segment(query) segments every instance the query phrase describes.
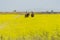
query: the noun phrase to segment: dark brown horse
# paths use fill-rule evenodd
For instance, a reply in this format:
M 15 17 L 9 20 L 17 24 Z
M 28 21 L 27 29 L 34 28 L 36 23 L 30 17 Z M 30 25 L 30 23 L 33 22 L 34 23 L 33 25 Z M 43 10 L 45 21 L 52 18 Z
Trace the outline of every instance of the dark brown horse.
M 29 12 L 26 12 L 25 17 L 29 17 L 30 13 L 29 15 Z
M 32 12 L 31 15 L 31 17 L 34 17 L 34 12 Z

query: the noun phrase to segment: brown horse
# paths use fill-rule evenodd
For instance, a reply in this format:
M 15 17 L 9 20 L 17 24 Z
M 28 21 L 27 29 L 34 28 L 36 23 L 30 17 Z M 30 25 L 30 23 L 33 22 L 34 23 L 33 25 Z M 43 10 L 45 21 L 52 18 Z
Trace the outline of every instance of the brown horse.
M 29 15 L 29 12 L 26 12 L 25 17 L 29 17 L 30 13 Z
M 32 12 L 31 15 L 31 17 L 34 17 L 34 12 Z

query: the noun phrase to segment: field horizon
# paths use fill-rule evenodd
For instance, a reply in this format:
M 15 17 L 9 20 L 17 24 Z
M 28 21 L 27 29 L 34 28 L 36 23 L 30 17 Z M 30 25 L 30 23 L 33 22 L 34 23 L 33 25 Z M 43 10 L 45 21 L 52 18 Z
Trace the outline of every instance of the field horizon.
M 36 12 L 34 13 L 34 17 L 31 17 L 31 12 L 29 16 L 30 17 L 25 18 L 25 12 L 20 13 L 22 12 L 3 12 L 1 13 L 0 11 L 0 36 L 3 37 L 3 40 L 9 40 L 7 39 L 12 40 L 17 40 L 15 39 L 20 40 L 21 39 L 22 40 L 54 40 L 52 39 L 57 40 L 57 39 L 60 40 L 60 37 L 59 39 L 60 35 L 60 13 L 44 13 Z M 0 39 L 2 40 L 2 38 Z M 21 14 L 22 14 L 22 15 L 21 16 Z M 51 37 L 52 37 L 52 38 L 51 39 Z M 10 39 L 11 38 L 13 39 Z M 22 39 L 22 38 L 23 38 L 24 39 Z M 35 38 L 36 39 L 34 39 L 34 38 Z

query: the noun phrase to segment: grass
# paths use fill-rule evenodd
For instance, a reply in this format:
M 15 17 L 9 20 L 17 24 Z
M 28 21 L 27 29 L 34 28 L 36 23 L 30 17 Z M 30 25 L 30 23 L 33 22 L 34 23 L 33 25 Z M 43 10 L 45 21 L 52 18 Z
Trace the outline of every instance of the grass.
M 11 39 L 12 40 L 17 40 L 15 39 L 20 40 L 58 40 L 56 39 L 60 40 L 59 38 L 60 36 L 60 14 L 35 14 L 34 17 L 28 16 L 30 17 L 25 18 L 25 16 L 23 13 L 22 15 L 16 14 L 0 14 L 0 35 L 2 36 L 2 40 L 5 40 L 3 39 L 7 40 Z M 56 29 L 57 29 L 57 30 L 56 31 Z M 57 35 L 57 33 L 58 33 L 58 34 Z

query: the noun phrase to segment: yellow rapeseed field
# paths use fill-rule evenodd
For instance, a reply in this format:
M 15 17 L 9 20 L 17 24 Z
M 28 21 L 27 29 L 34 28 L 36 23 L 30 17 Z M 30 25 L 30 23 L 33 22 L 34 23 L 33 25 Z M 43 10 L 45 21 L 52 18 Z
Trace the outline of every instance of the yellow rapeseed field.
M 39 36 L 40 37 L 40 40 L 57 40 L 57 39 L 60 40 L 59 38 L 60 36 L 59 33 L 60 33 L 60 14 L 34 14 L 34 17 L 31 17 L 31 15 L 29 17 L 25 18 L 25 15 L 24 14 L 23 15 L 19 15 L 19 14 L 0 14 L 0 35 L 1 37 L 0 38 L 1 40 L 19 40 L 18 38 L 20 37 L 20 38 L 22 38 L 22 39 L 20 39 L 20 40 L 37 40 L 37 38 L 36 39 L 33 39 L 33 37 L 38 37 Z M 30 37 L 30 39 L 27 38 Z M 23 37 L 23 38 L 22 37 Z M 25 38 L 25 39 L 24 39 Z M 55 38 L 55 39 L 54 38 Z M 39 39 L 38 40 L 39 40 Z

